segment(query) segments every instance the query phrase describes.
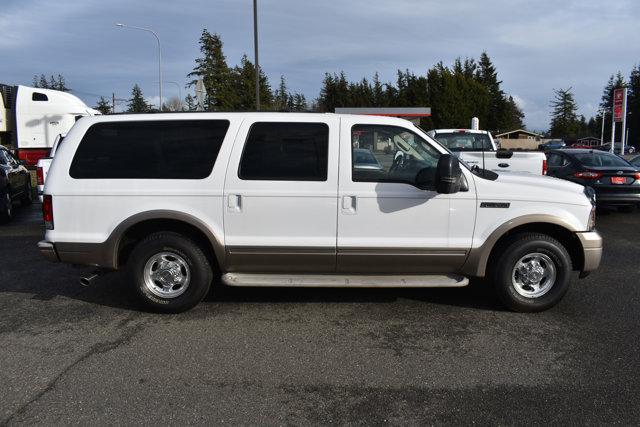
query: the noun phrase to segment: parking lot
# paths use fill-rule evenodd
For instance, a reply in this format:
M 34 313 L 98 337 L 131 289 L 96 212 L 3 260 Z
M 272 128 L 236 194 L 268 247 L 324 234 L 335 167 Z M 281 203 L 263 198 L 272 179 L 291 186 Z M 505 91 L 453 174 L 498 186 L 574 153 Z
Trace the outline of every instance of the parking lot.
M 483 283 L 475 282 L 469 288 L 441 290 L 389 290 L 257 289 L 216 287 L 203 303 L 188 313 L 168 316 L 137 312 L 130 292 L 117 272 L 101 277 L 92 287 L 80 287 L 78 277 L 89 270 L 45 262 L 36 250 L 36 243 L 43 236 L 38 205 L 16 211 L 15 222 L 0 227 L 0 423 L 85 424 L 176 424 L 189 423 L 296 424 L 519 423 L 636 423 L 640 416 L 640 356 L 638 350 L 640 318 L 638 255 L 640 212 L 625 214 L 611 211 L 600 214 L 597 224 L 606 241 L 602 268 L 583 281 L 577 281 L 559 306 L 539 314 L 520 314 L 504 311 Z

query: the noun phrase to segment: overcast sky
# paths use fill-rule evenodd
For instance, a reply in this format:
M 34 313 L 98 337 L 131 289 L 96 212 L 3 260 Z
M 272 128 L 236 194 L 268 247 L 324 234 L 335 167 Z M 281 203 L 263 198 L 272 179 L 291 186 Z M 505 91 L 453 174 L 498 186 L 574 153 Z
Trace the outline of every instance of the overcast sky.
M 640 63 L 640 0 L 347 0 L 259 0 L 260 64 L 274 85 L 283 73 L 291 89 L 303 92 L 309 100 L 317 97 L 324 72 L 344 70 L 348 78 L 354 80 L 379 72 L 383 81 L 394 81 L 398 67 L 422 74 L 438 60 L 450 65 L 456 57 L 477 57 L 485 49 L 496 65 L 505 91 L 513 95 L 526 114 L 525 122 L 530 129 L 543 130 L 548 127 L 550 99 L 554 88 L 573 87 L 581 112 L 588 117 L 595 113 L 603 87 L 610 75 L 620 70 L 627 76 L 633 65 Z M 164 80 L 177 82 L 185 96 L 186 74 L 192 70 L 199 49 L 197 41 L 203 28 L 221 34 L 229 64 L 235 65 L 246 52 L 253 61 L 252 0 L 80 0 L 2 0 L 0 11 L 0 83 L 30 84 L 34 74 L 63 74 L 76 94 L 92 106 L 99 95 L 127 98 L 134 83 L 140 84 L 146 96 L 157 102 L 157 57 L 155 41 L 149 33 L 114 27 L 115 22 L 151 27 L 157 31 L 162 42 Z M 179 94 L 175 84 L 165 83 L 165 97 Z

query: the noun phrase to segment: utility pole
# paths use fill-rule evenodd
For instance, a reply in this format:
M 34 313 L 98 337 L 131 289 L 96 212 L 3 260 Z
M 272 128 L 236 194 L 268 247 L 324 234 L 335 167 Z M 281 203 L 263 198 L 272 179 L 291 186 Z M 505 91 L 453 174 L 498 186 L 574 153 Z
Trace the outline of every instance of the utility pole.
M 614 153 L 615 137 L 615 124 L 616 126 L 615 117 L 615 113 L 612 109 L 612 125 L 611 138 L 611 142 L 610 153 Z
M 255 88 L 256 96 L 255 94 L 256 104 L 256 111 L 260 111 L 260 94 L 259 90 L 260 72 L 258 53 L 258 23 L 257 18 L 257 0 L 253 0 L 253 7 L 254 29 L 254 45 L 255 67 Z
M 115 98 L 115 94 L 116 93 L 112 92 L 112 112 L 114 115 L 116 111 L 115 110 L 115 104 L 116 100 Z
M 601 112 L 602 116 L 601 121 L 601 132 L 600 145 L 602 146 L 604 143 L 604 132 L 605 124 L 606 110 L 602 110 Z

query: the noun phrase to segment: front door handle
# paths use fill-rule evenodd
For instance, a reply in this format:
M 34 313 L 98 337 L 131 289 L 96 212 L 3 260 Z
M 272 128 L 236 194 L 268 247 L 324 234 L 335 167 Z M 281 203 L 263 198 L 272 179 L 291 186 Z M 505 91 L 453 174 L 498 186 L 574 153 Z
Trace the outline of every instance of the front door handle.
M 230 194 L 229 196 L 228 194 L 227 208 L 230 213 L 240 213 L 242 210 L 242 196 L 240 195 L 234 194 Z
M 352 214 L 350 215 L 356 214 L 357 210 L 357 201 L 356 196 L 343 196 L 342 199 L 342 212 L 345 214 Z

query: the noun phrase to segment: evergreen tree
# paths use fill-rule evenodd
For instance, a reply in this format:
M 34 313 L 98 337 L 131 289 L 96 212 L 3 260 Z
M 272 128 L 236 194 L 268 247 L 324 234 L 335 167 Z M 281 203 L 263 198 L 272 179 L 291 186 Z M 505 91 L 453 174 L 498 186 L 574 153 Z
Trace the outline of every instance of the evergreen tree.
M 40 77 L 39 82 L 37 87 L 47 89 L 45 88 L 49 88 L 49 83 L 48 83 L 45 75 L 41 73 Z
M 193 77 L 202 78 L 207 92 L 205 103 L 205 109 L 209 111 L 228 110 L 233 110 L 238 103 L 234 89 L 234 85 L 232 79 L 231 71 L 227 64 L 223 51 L 223 45 L 219 35 L 210 33 L 204 28 L 199 41 L 202 57 L 195 59 L 196 65 L 188 77 Z M 190 82 L 191 85 L 195 85 L 197 78 Z
M 66 85 L 66 81 L 64 77 L 60 74 L 58 74 L 56 79 L 54 88 L 57 90 L 67 92 L 70 90 Z
M 486 52 L 482 52 L 476 73 L 477 80 L 486 88 L 489 94 L 489 102 L 486 121 L 482 127 L 493 130 L 503 130 L 502 126 L 504 121 L 504 115 L 505 105 L 504 94 L 500 87 L 502 82 L 498 80 L 497 71 Z
M 195 98 L 190 94 L 186 94 L 188 95 L 185 98 L 185 106 L 187 111 L 196 111 L 197 106 Z
M 255 88 L 255 78 L 256 70 L 254 65 L 245 54 L 242 58 L 239 66 L 234 67 L 231 74 L 236 96 L 236 103 L 231 107 L 235 110 L 248 111 L 256 109 Z M 273 97 L 269 83 L 261 69 L 259 80 L 261 109 L 267 110 L 271 108 L 273 103 Z
M 380 82 L 378 72 L 374 73 L 372 89 L 373 103 L 372 107 L 385 107 L 387 104 L 384 94 L 383 86 Z
M 101 96 L 96 105 L 94 108 L 99 111 L 103 114 L 110 114 L 114 111 L 112 111 L 112 106 L 109 100 L 102 96 Z
M 627 142 L 628 145 L 632 145 L 636 147 L 636 149 L 640 148 L 640 65 L 633 67 L 629 78 L 628 101 L 627 105 L 628 109 L 627 124 L 629 131 L 629 138 Z
M 287 88 L 286 83 L 285 77 L 281 74 L 280 81 L 280 85 L 276 90 L 274 94 L 274 109 L 277 111 L 288 111 L 289 109 L 288 107 L 290 95 Z
M 620 88 L 626 85 L 622 73 L 618 71 L 616 75 L 611 75 L 603 91 L 600 104 L 600 114 L 604 113 L 605 126 L 604 129 L 604 138 L 606 142 L 610 139 L 611 131 L 611 121 L 613 102 L 613 93 L 616 88 Z
M 577 116 L 577 105 L 572 92 L 572 88 L 567 89 L 562 89 L 554 90 L 554 100 L 551 101 L 552 112 L 549 133 L 552 138 L 577 138 L 580 125 Z
M 136 83 L 132 89 L 131 97 L 128 101 L 127 106 L 127 112 L 132 113 L 146 113 L 151 111 L 151 107 L 144 98 L 141 88 Z
M 304 95 L 299 93 L 294 93 L 292 97 L 293 103 L 291 110 L 294 111 L 306 111 L 308 107 L 307 108 L 307 103 L 306 99 Z

